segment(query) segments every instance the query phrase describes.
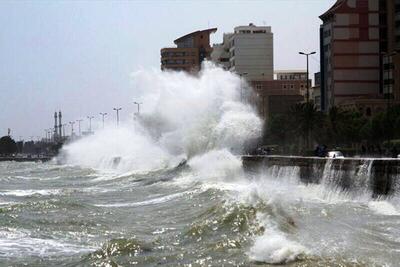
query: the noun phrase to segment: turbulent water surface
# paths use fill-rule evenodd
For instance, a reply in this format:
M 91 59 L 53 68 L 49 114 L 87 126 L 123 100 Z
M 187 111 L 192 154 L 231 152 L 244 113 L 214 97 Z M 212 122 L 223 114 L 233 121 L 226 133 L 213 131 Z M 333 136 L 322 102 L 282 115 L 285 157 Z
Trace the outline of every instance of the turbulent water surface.
M 351 180 L 353 184 L 351 191 L 344 192 L 336 187 L 334 174 L 328 160 L 320 184 L 302 184 L 299 179 L 299 171 L 296 167 L 272 168 L 260 174 L 244 173 L 239 155 L 248 141 L 261 135 L 262 124 L 253 109 L 241 100 L 251 98 L 238 76 L 206 64 L 198 77 L 175 72 L 141 71 L 133 74 L 135 88 L 141 88 L 146 109 L 132 122 L 122 122 L 118 128 L 109 125 L 93 134 L 65 145 L 56 161 L 45 163 L 0 162 L 0 266 L 157 266 L 241 266 L 281 264 L 287 266 L 397 266 L 400 261 L 400 211 L 398 197 L 396 192 L 388 198 L 373 199 L 369 187 L 370 163 L 366 163 Z
M 141 174 L 128 174 L 120 175 L 99 172 L 92 169 L 68 166 L 60 166 L 54 163 L 26 163 L 0 162 L 0 265 L 23 265 L 36 266 L 74 265 L 94 266 L 133 265 L 204 266 L 274 264 L 279 263 L 290 266 L 397 266 L 400 259 L 400 214 L 396 198 L 373 200 L 367 194 L 355 197 L 322 185 L 302 185 L 298 181 L 296 168 L 273 170 L 257 177 L 246 177 L 235 164 L 241 163 L 222 153 L 216 158 L 221 161 L 235 161 L 227 166 L 209 169 L 209 176 L 196 170 L 198 163 L 183 165 L 174 168 Z

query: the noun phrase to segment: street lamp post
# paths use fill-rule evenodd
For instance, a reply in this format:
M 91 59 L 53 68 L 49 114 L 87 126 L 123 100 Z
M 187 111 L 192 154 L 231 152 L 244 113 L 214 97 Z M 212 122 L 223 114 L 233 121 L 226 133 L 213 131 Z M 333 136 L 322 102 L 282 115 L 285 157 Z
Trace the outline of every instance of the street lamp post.
M 140 112 L 140 105 L 144 103 L 141 102 L 135 102 L 133 103 L 137 105 L 137 111 L 138 109 L 137 113 L 139 116 Z
M 89 120 L 89 133 L 91 134 L 92 133 L 91 122 L 91 120 L 95 117 L 93 116 L 87 116 L 87 117 Z
M 112 109 L 116 111 L 117 119 L 117 128 L 119 125 L 119 111 L 123 108 L 114 108 Z
M 307 105 L 309 102 L 309 84 L 310 86 L 309 81 L 309 56 L 314 54 L 317 52 L 304 53 L 306 52 L 299 52 L 299 54 L 304 55 L 306 56 L 307 62 L 307 68 L 306 81 L 307 85 L 306 89 L 307 87 L 306 99 Z
M 241 74 L 240 75 L 240 97 L 242 103 L 243 101 L 243 76 L 247 75 L 249 73 L 245 72 Z
M 107 114 L 108 113 L 99 113 L 102 117 L 102 124 L 104 130 L 104 119 Z
M 78 123 L 79 136 L 81 136 L 81 122 L 84 120 L 80 119 L 75 121 L 79 122 Z
M 65 131 L 65 127 L 68 125 L 66 124 L 62 124 L 63 133 L 63 137 L 65 137 L 66 136 Z
M 44 129 L 45 133 L 45 142 L 49 141 L 48 140 L 47 129 Z
M 74 130 L 73 125 L 74 127 L 75 122 L 72 121 L 68 123 L 71 125 L 71 140 L 73 138 Z

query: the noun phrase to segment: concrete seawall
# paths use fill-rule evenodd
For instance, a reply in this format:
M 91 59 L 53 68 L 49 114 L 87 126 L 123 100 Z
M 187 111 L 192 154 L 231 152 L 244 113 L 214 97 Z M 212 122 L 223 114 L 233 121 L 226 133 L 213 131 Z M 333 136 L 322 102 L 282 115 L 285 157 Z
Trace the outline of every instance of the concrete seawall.
M 3 161 L 7 161 L 24 162 L 46 162 L 51 160 L 53 158 L 51 157 L 16 157 L 0 157 L 0 162 Z
M 245 171 L 255 173 L 260 173 L 272 168 L 297 168 L 299 178 L 301 182 L 308 183 L 321 183 L 323 180 L 342 188 L 345 190 L 352 190 L 358 187 L 364 187 L 369 190 L 375 195 L 388 195 L 400 190 L 400 159 L 378 159 L 356 158 L 334 159 L 311 157 L 281 156 L 243 156 L 242 160 Z

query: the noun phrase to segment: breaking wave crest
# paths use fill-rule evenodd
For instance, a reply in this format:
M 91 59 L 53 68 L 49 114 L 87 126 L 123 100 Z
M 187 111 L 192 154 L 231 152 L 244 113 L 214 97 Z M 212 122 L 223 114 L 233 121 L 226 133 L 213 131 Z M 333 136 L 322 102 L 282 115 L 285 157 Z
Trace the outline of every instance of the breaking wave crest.
M 232 73 L 218 68 L 210 63 L 206 63 L 201 73 L 197 77 L 181 72 L 139 71 L 132 74 L 136 87 L 141 90 L 143 102 L 146 107 L 134 123 L 128 122 L 123 123 L 119 128 L 108 127 L 108 129 L 98 131 L 92 136 L 83 138 L 64 147 L 62 155 L 66 163 L 97 169 L 124 172 L 145 172 L 173 167 L 183 160 L 202 155 L 214 150 L 226 149 L 231 153 L 240 154 L 246 140 L 259 137 L 261 133 L 261 121 L 250 106 L 240 101 L 241 82 L 239 77 Z

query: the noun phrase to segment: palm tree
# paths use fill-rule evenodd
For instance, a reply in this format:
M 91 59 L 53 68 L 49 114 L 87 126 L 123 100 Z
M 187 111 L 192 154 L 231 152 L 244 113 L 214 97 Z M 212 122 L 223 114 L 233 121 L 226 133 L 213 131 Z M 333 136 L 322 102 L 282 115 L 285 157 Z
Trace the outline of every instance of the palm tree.
M 301 136 L 303 140 L 303 143 L 306 149 L 310 149 L 310 141 L 311 137 L 315 137 L 316 130 L 322 127 L 323 123 L 323 114 L 317 110 L 313 103 L 298 103 L 291 107 L 290 112 L 290 116 L 292 128 L 293 131 Z

